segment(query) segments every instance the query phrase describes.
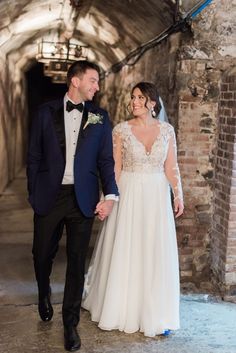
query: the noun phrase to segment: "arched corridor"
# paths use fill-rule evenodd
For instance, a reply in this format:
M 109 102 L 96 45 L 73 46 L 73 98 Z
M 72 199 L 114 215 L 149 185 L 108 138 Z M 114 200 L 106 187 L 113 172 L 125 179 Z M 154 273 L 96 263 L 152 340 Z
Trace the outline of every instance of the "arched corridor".
M 34 279 L 31 255 L 32 235 L 32 212 L 27 201 L 25 163 L 29 128 L 35 108 L 44 101 L 63 95 L 66 91 L 65 70 L 59 55 L 64 55 L 70 43 L 77 47 L 72 49 L 73 58 L 80 58 L 81 53 L 90 60 L 99 64 L 102 70 L 99 93 L 96 98 L 101 106 L 108 110 L 114 124 L 129 117 L 126 109 L 130 88 L 140 80 L 152 81 L 157 85 L 167 111 L 170 123 L 174 126 L 177 136 L 179 164 L 183 181 L 185 213 L 176 223 L 180 263 L 181 287 L 184 295 L 182 299 L 182 330 L 168 341 L 148 340 L 138 334 L 131 337 L 117 333 L 107 334 L 99 331 L 83 312 L 83 352 L 137 352 L 161 352 L 186 352 L 207 352 L 232 353 L 236 351 L 236 344 L 233 337 L 231 317 L 236 309 L 232 303 L 219 304 L 220 298 L 236 304 L 236 108 L 236 22 L 236 3 L 232 0 L 219 0 L 205 1 L 195 0 L 169 1 L 149 0 L 101 1 L 97 0 L 27 1 L 0 1 L 0 98 L 1 102 L 0 119 L 0 237 L 1 250 L 0 265 L 3 270 L 0 276 L 0 310 L 3 314 L 2 328 L 3 344 L 2 352 L 17 352 L 17 341 L 26 347 L 27 331 L 32 333 L 32 347 L 24 352 L 61 352 L 60 322 L 54 322 L 51 331 L 55 338 L 52 344 L 41 327 L 37 325 L 37 290 Z M 61 309 L 65 262 L 65 244 L 63 238 L 53 272 L 53 299 L 58 317 Z M 207 323 L 202 329 L 200 321 L 208 309 L 213 330 Z M 16 342 L 12 342 L 8 332 L 10 324 L 17 337 Z M 197 316 L 188 328 L 188 310 Z M 204 301 L 204 295 L 216 295 L 212 301 Z M 42 46 L 48 42 L 50 48 L 43 53 Z M 90 342 L 90 332 L 96 337 L 95 342 Z M 223 319 L 227 314 L 227 325 L 223 326 Z M 43 338 L 38 344 L 35 339 L 38 335 Z M 195 337 L 195 326 L 198 331 L 198 338 Z M 207 341 L 206 332 L 211 336 Z M 18 337 L 17 330 L 22 327 Z

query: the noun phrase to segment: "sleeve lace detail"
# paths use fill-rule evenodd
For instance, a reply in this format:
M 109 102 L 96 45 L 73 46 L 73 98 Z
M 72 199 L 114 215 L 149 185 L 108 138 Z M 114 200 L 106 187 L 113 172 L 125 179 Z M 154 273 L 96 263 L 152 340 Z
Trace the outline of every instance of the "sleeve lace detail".
M 113 139 L 113 155 L 115 163 L 115 172 L 116 182 L 118 182 L 122 168 L 123 151 L 122 146 L 123 145 L 122 140 L 122 123 L 118 123 L 114 128 L 112 133 Z
M 174 196 L 174 200 L 178 199 L 183 202 L 183 193 L 182 189 L 180 173 L 178 164 L 177 159 L 177 149 L 175 133 L 173 128 L 170 124 L 169 127 L 169 143 L 166 161 L 165 162 L 165 173 L 171 185 Z

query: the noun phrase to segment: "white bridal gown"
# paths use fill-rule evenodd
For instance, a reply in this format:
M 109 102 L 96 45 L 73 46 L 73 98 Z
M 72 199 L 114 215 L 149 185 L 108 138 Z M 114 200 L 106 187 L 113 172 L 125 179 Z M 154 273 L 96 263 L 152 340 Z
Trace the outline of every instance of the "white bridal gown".
M 112 213 L 104 222 L 94 251 L 85 283 L 84 298 L 82 306 L 90 311 L 92 320 L 97 322 L 100 329 L 109 330 L 116 329 L 129 333 L 140 331 L 151 337 L 162 333 L 167 329 L 175 330 L 179 328 L 179 276 L 178 257 L 175 226 L 171 202 L 170 183 L 175 197 L 182 198 L 182 192 L 178 166 L 176 159 L 176 147 L 174 130 L 172 126 L 165 122 L 160 122 L 160 131 L 149 154 L 147 153 L 144 146 L 133 133 L 131 125 L 127 122 L 122 122 L 113 129 L 114 146 L 115 150 L 117 135 L 122 141 L 122 171 L 118 183 L 120 194 L 120 201 L 115 203 Z

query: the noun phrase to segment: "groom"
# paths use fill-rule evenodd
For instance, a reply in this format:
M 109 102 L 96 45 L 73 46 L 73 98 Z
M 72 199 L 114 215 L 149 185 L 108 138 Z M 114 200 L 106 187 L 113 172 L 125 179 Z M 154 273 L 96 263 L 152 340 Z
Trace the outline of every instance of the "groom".
M 32 124 L 28 155 L 27 168 L 29 200 L 34 211 L 34 226 L 33 257 L 39 297 L 38 308 L 40 317 L 44 321 L 50 321 L 53 315 L 53 310 L 50 300 L 51 292 L 49 278 L 51 273 L 53 260 L 56 254 L 64 225 L 66 226 L 67 240 L 66 248 L 67 254 L 67 267 L 62 311 L 64 328 L 65 348 L 69 351 L 79 350 L 81 343 L 80 338 L 76 330 L 80 317 L 81 300 L 83 291 L 85 261 L 95 213 L 102 220 L 110 214 L 114 201 L 119 197 L 114 175 L 114 162 L 112 152 L 112 141 L 111 128 L 107 112 L 93 105 L 91 101 L 94 95 L 99 89 L 99 69 L 97 65 L 86 60 L 74 62 L 70 67 L 67 74 L 68 91 L 63 99 L 44 104 L 40 107 Z M 102 189 L 105 196 L 104 200 L 99 202 L 99 175 L 101 180 Z

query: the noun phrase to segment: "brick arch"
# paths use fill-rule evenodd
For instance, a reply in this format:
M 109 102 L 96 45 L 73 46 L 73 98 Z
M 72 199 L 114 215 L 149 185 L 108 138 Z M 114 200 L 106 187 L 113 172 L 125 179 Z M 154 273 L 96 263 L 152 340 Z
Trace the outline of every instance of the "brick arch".
M 215 175 L 214 202 L 213 224 L 212 231 L 212 250 L 211 255 L 214 280 L 223 296 L 225 300 L 236 302 L 236 69 L 234 68 L 224 74 L 221 81 L 220 90 L 217 145 L 215 159 Z

